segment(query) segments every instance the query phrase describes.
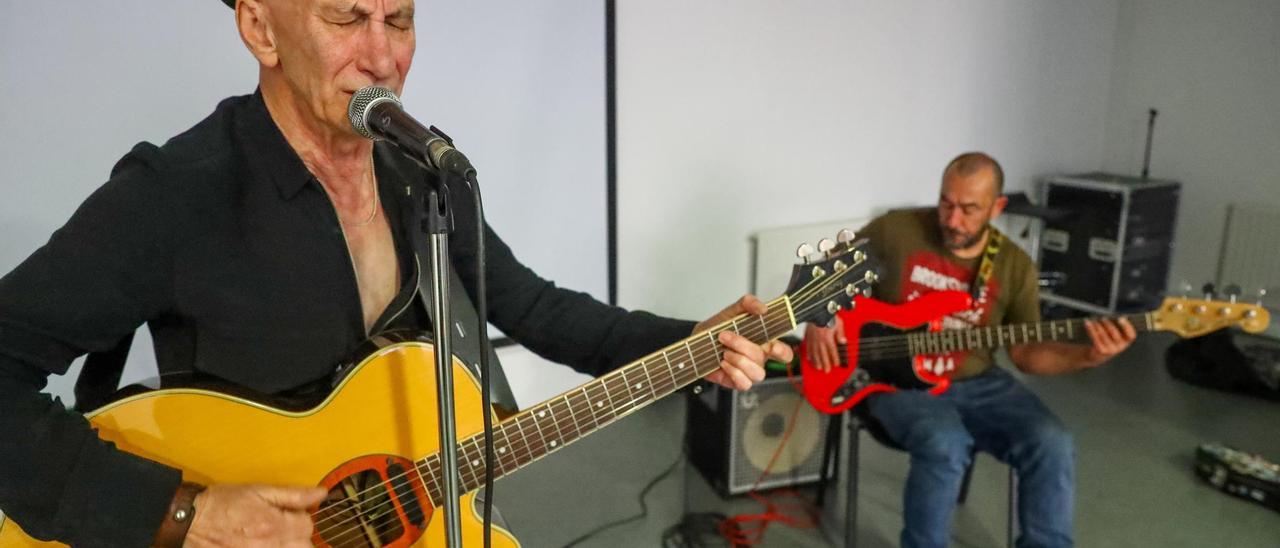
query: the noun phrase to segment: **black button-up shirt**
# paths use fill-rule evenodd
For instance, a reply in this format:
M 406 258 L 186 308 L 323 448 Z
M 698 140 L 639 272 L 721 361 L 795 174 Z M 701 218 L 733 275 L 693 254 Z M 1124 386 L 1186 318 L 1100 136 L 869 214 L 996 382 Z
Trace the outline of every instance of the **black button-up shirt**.
M 212 115 L 162 146 L 140 143 L 114 167 L 110 180 L 90 197 L 48 243 L 0 281 L 0 508 L 32 535 L 83 545 L 145 545 L 150 541 L 181 478 L 177 470 L 119 451 L 98 439 L 84 419 L 38 393 L 47 375 L 64 373 L 73 359 L 87 352 L 106 350 L 145 322 L 152 332 L 162 381 L 171 373 L 192 372 L 215 376 L 263 393 L 277 393 L 324 378 L 366 338 L 354 268 L 333 204 L 273 123 L 260 94 L 223 100 Z M 539 355 L 597 375 L 690 334 L 694 324 L 607 306 L 582 293 L 560 289 L 519 263 L 505 244 L 489 229 L 486 239 L 490 322 Z M 393 231 L 403 287 L 374 328 L 425 327 L 428 319 L 414 295 L 418 274 L 405 221 L 410 212 L 404 186 L 432 181 L 420 167 L 381 143 L 374 148 L 380 196 Z M 452 262 L 472 298 L 475 262 L 474 219 L 464 197 L 453 209 L 457 228 L 451 245 Z

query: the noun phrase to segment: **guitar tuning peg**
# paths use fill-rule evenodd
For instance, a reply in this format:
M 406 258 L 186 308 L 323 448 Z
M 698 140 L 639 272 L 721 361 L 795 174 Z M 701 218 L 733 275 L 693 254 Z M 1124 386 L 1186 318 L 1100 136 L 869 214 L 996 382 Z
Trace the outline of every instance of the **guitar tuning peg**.
M 796 253 L 797 257 L 802 260 L 805 264 L 809 264 L 809 258 L 814 252 L 813 246 L 808 243 L 804 243 L 797 247 Z
M 837 241 L 842 244 L 849 244 L 855 240 L 856 234 L 852 231 L 848 229 L 841 229 L 837 234 Z
M 835 242 L 827 238 L 822 238 L 818 243 L 818 251 L 825 253 L 835 248 Z
M 1260 288 L 1258 291 L 1258 295 L 1256 305 L 1260 307 L 1263 306 L 1263 301 L 1267 294 L 1267 288 Z
M 1229 298 L 1229 302 L 1235 303 L 1242 292 L 1241 287 L 1236 284 L 1231 284 L 1224 287 L 1224 292 Z
M 1193 288 L 1191 284 L 1187 280 L 1182 280 L 1179 285 L 1179 287 L 1182 293 L 1181 297 L 1186 298 Z
M 1202 286 L 1202 290 L 1204 294 L 1204 300 L 1213 300 L 1215 296 L 1215 285 L 1211 282 L 1207 282 Z

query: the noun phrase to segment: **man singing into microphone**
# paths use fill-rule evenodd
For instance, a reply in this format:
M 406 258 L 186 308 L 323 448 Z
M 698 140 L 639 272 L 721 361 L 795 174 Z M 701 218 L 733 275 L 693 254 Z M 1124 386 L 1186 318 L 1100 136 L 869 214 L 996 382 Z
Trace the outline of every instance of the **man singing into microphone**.
M 204 546 L 309 545 L 313 526 L 306 509 L 321 501 L 323 489 L 295 486 L 181 484 L 180 470 L 120 451 L 99 439 L 84 419 L 39 394 L 49 374 L 62 374 L 78 355 L 110 349 L 145 322 L 151 329 L 161 373 L 191 372 L 231 382 L 263 394 L 286 394 L 327 386 L 337 365 L 371 334 L 394 328 L 424 329 L 431 324 L 414 293 L 420 271 L 409 238 L 421 237 L 406 221 L 410 205 L 403 187 L 429 178 L 419 166 L 385 144 L 375 144 L 354 132 L 346 114 L 354 92 L 372 84 L 400 93 L 415 52 L 414 0 L 223 0 L 234 6 L 239 35 L 260 66 L 257 92 L 223 100 L 209 117 L 161 146 L 140 143 L 115 165 L 110 178 L 43 247 L 0 282 L 0 508 L 33 536 L 81 546 Z M 596 376 L 740 312 L 764 313 L 764 305 L 748 295 L 702 324 L 625 311 L 551 284 L 520 264 L 495 233 L 487 231 L 488 318 L 504 332 L 541 355 Z M 791 352 L 781 343 L 758 344 L 726 332 L 724 362 L 708 379 L 740 390 L 763 378 L 766 355 L 788 362 Z M 475 243 L 467 197 L 456 197 L 452 263 L 465 285 L 474 281 Z

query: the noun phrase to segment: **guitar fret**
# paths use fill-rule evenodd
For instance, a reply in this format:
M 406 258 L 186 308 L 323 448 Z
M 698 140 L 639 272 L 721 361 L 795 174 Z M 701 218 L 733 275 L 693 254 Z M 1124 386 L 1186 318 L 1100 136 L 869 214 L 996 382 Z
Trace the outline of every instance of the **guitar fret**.
M 549 403 L 543 404 L 537 414 L 539 419 L 545 419 L 549 417 L 552 425 L 555 430 L 556 436 L 548 442 L 549 447 L 552 448 L 556 447 L 564 437 L 554 413 L 551 413 L 550 402 Z
M 711 330 L 707 330 L 706 334 L 710 342 L 710 349 L 712 353 L 714 359 L 718 364 L 722 359 L 721 354 L 717 349 L 717 341 L 714 334 Z
M 693 379 L 687 379 L 685 373 L 688 366 L 685 362 L 676 362 L 673 364 L 671 357 L 667 351 L 660 352 L 661 353 L 665 362 L 666 362 L 673 375 L 677 380 L 675 385 L 679 386 L 684 383 L 688 382 Z
M 573 410 L 572 404 L 568 398 L 568 394 L 564 394 L 562 398 L 569 412 L 570 417 L 574 427 L 574 433 L 572 439 L 576 439 L 581 437 L 582 429 L 576 418 L 576 415 Z
M 645 382 L 647 385 L 653 400 L 656 400 L 658 397 L 656 384 L 653 378 L 652 363 L 645 361 L 647 362 L 641 362 L 640 369 L 642 369 L 645 375 Z
M 1066 326 L 1068 334 L 1068 339 L 1074 339 L 1075 335 L 1074 337 L 1072 322 L 1071 320 L 1066 320 Z
M 593 429 L 598 429 L 600 425 L 600 421 L 597 412 L 600 406 L 593 404 L 592 399 L 587 391 L 586 385 L 578 389 L 582 393 L 583 401 L 587 404 L 587 409 L 590 413 L 594 424 Z
M 622 369 L 619 376 L 622 381 L 627 392 L 627 400 L 626 405 L 629 407 L 634 408 L 638 399 L 634 393 L 632 384 L 627 377 L 627 369 Z
M 681 384 L 675 375 L 675 371 L 665 353 L 666 352 L 660 353 L 660 354 L 666 367 L 667 372 L 672 382 L 671 391 L 675 391 Z
M 464 492 L 472 490 L 467 484 L 476 485 L 482 482 L 483 472 L 483 459 L 467 448 L 468 443 L 459 444 L 459 479 L 460 487 Z M 464 474 L 464 468 L 469 474 Z M 466 475 L 470 476 L 468 479 Z
M 501 423 L 494 430 L 494 452 L 496 460 L 500 463 L 502 474 L 505 474 L 519 467 L 519 462 L 511 449 L 511 441 L 504 425 Z
M 763 316 L 755 316 L 760 320 L 761 326 L 764 331 L 764 336 L 766 341 L 773 338 L 769 333 L 768 327 Z
M 543 432 L 540 425 L 532 412 L 525 416 L 531 420 L 535 426 L 535 430 L 538 432 L 537 449 L 539 452 L 539 456 L 546 454 L 548 452 L 546 444 L 547 437 Z
M 701 366 L 692 351 L 692 349 L 689 344 L 683 344 L 684 348 L 689 356 L 690 360 L 691 366 L 696 370 Z
M 1043 337 L 1041 329 L 1043 322 L 1038 322 L 1035 324 L 1036 334 L 1036 342 L 1043 342 Z
M 534 460 L 536 457 L 533 452 L 532 448 L 529 444 L 528 438 L 519 422 L 519 416 L 507 422 L 515 425 L 519 434 L 518 438 L 519 438 L 524 449 L 525 457 L 526 462 Z
M 435 468 L 432 464 L 432 455 L 421 460 L 416 465 L 420 477 L 423 476 L 423 468 L 426 468 L 426 480 L 425 480 L 428 497 L 435 504 L 439 504 L 444 497 L 440 494 L 442 490 L 436 477 Z

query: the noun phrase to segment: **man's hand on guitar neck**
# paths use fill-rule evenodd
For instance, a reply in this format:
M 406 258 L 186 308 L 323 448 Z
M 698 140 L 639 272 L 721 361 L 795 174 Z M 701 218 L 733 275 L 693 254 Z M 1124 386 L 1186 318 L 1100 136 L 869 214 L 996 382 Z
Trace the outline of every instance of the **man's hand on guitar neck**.
M 810 363 L 818 369 L 825 372 L 842 363 L 838 351 L 838 346 L 848 344 L 840 316 L 835 316 L 832 327 L 821 327 L 811 323 L 806 326 L 804 339 L 805 351 Z
M 314 527 L 308 508 L 317 505 L 327 494 L 323 488 L 308 488 L 255 485 L 226 485 L 212 485 L 196 497 L 194 518 L 183 545 L 187 547 L 260 546 L 312 546 L 311 537 Z
M 732 389 L 747 390 L 756 382 L 763 380 L 765 376 L 764 363 L 769 358 L 788 364 L 794 357 L 791 348 L 780 341 L 775 340 L 759 345 L 736 333 L 729 331 L 718 334 L 718 340 L 726 348 L 719 369 L 707 376 L 707 380 Z M 710 318 L 698 324 L 694 330 L 694 334 L 706 330 L 743 313 L 760 316 L 767 312 L 767 306 L 753 295 L 745 295 L 736 302 Z
M 1042 375 L 1052 375 L 1072 372 L 1097 367 L 1129 347 L 1136 338 L 1137 334 L 1132 324 L 1126 318 L 1084 320 L 1084 325 L 1090 340 L 1089 344 L 1079 344 L 1048 342 L 1019 345 L 1010 348 L 1009 353 L 1011 359 L 1020 370 L 1026 373 Z

